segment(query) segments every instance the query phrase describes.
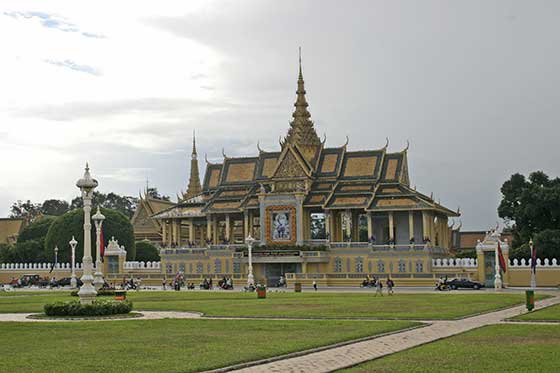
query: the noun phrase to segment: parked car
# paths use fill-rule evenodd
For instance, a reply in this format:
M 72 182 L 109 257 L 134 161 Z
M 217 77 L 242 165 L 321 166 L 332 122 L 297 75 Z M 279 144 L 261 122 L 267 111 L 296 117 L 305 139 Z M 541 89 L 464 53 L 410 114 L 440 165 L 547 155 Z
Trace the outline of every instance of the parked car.
M 447 281 L 446 285 L 450 287 L 450 288 L 454 290 L 462 288 L 470 288 L 476 290 L 477 290 L 484 287 L 484 284 L 478 282 L 463 278 L 459 279 L 454 279 L 450 281 Z
M 70 286 L 71 284 L 71 277 L 67 277 L 57 280 L 55 286 L 60 287 L 66 286 Z M 80 287 L 83 285 L 82 280 L 81 282 L 80 278 L 76 278 L 77 282 L 77 286 Z

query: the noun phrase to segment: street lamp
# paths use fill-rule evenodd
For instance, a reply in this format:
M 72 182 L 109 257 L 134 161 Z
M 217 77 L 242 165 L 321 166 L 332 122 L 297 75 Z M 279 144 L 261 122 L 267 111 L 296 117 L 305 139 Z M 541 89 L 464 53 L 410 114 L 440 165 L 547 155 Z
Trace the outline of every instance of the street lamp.
M 254 286 L 254 280 L 252 262 L 252 246 L 255 241 L 255 240 L 250 234 L 245 240 L 248 246 L 248 273 L 247 286 Z
M 91 218 L 90 216 L 93 191 L 98 185 L 97 181 L 91 177 L 88 164 L 86 163 L 85 173 L 83 177 L 77 181 L 76 185 L 80 190 L 82 194 L 84 215 L 84 253 L 82 262 L 83 264 L 83 274 L 81 278 L 83 284 L 78 293 L 81 304 L 91 304 L 95 298 L 97 293 L 92 283 L 94 279 L 92 272 L 91 239 Z
M 78 242 L 75 239 L 73 235 L 71 241 L 69 241 L 69 243 L 71 247 L 71 268 L 72 272 L 71 276 L 71 280 L 70 284 L 73 289 L 77 288 L 77 282 L 75 270 L 75 250 Z
M 102 267 L 101 258 L 101 242 L 100 238 L 102 225 L 105 219 L 105 215 L 101 214 L 99 206 L 98 206 L 96 214 L 92 218 L 95 224 L 96 230 L 96 259 L 95 268 L 96 270 L 94 276 L 94 286 L 96 290 L 102 289 L 104 283 L 103 275 L 101 265 Z

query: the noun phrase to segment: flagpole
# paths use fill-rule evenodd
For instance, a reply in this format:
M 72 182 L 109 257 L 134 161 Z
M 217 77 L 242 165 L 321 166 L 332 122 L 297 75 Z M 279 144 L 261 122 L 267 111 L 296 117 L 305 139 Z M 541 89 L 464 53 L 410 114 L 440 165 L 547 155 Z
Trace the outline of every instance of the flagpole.
M 495 285 L 495 290 L 498 291 L 502 289 L 502 282 L 500 272 L 500 268 L 498 251 L 499 241 L 498 242 L 497 246 L 496 244 L 495 253 L 495 280 L 494 287 Z
M 531 239 L 529 243 L 530 247 L 531 261 L 531 268 L 530 266 L 531 274 L 530 286 L 533 291 L 536 287 L 536 256 L 534 253 L 534 247 L 532 239 Z

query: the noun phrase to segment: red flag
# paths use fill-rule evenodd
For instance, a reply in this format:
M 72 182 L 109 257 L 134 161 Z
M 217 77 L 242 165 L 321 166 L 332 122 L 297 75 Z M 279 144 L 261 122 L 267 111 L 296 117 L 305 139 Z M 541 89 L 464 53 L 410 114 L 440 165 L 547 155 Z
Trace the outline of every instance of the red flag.
M 99 240 L 100 248 L 100 255 L 102 259 L 104 256 L 104 240 L 103 231 L 101 228 L 100 235 L 100 242 Z
M 500 244 L 499 240 L 498 243 L 498 247 L 497 245 L 499 264 L 501 269 L 505 274 L 506 270 L 506 265 L 502 250 Z

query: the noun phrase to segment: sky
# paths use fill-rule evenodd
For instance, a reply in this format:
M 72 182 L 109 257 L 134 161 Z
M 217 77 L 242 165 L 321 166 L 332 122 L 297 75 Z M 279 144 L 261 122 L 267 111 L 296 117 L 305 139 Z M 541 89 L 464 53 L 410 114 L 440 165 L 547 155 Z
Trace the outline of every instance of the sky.
M 349 150 L 380 149 L 389 137 L 389 151 L 401 151 L 410 140 L 409 165 L 411 184 L 453 210 L 461 206 L 463 229 L 484 230 L 496 224 L 501 184 L 513 174 L 542 170 L 552 176 L 560 176 L 559 118 L 560 1 L 351 1 L 163 1 L 49 1 L 3 0 L 0 4 L 0 210 L 0 216 L 7 216 L 13 201 L 29 199 L 37 203 L 50 198 L 69 199 L 79 195 L 75 184 L 87 160 L 102 192 L 136 195 L 148 184 L 173 197 L 187 186 L 193 129 L 196 133 L 201 170 L 204 170 L 204 153 L 212 163 L 222 161 L 222 147 L 228 156 L 256 156 L 258 140 L 265 150 L 279 150 L 278 138 L 286 134 L 294 107 L 299 46 L 302 50 L 302 62 L 310 113 L 320 136 L 327 135 L 327 146 L 341 146 L 349 136 Z

